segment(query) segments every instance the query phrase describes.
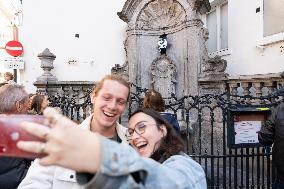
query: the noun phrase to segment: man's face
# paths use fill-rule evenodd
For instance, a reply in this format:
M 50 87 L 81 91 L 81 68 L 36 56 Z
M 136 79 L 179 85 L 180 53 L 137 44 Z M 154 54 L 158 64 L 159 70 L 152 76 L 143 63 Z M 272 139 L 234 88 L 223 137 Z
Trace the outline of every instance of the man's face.
M 93 122 L 99 127 L 111 127 L 115 126 L 116 123 L 119 118 L 124 111 L 126 107 L 129 90 L 127 87 L 120 83 L 116 81 L 112 80 L 105 80 L 101 88 L 96 95 L 96 96 L 91 97 L 93 98 L 93 107 L 94 111 Z

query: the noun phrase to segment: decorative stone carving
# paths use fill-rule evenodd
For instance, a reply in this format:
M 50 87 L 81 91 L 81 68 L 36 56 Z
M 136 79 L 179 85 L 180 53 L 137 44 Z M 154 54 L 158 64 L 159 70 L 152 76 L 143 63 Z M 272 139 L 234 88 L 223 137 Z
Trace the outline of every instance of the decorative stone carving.
M 115 64 L 115 66 L 111 68 L 111 73 L 114 74 L 120 75 L 124 77 L 124 79 L 128 80 L 129 77 L 128 72 L 128 63 L 127 61 L 124 65 L 120 66 L 119 64 Z
M 194 4 L 194 8 L 193 9 L 201 13 L 202 14 L 203 14 L 210 11 L 211 7 L 209 0 L 195 0 Z
M 217 55 L 213 58 L 211 58 L 203 64 L 202 68 L 202 72 L 207 73 L 224 73 L 225 70 L 227 66 L 227 61 L 223 59 L 221 59 L 221 57 Z
M 244 91 L 245 91 L 243 87 L 241 86 L 240 85 L 237 89 L 237 95 L 240 96 L 244 96 Z
M 261 91 L 262 95 L 260 96 L 266 96 L 270 93 L 270 89 L 269 91 L 268 87 L 265 87 L 261 88 Z
M 175 80 L 176 74 L 176 68 L 175 64 L 171 61 L 169 57 L 164 54 L 161 55 L 161 56 L 154 60 L 151 66 L 151 71 L 152 81 L 151 81 L 153 88 L 159 92 L 160 92 L 163 97 L 170 97 L 173 92 L 175 95 L 176 78 Z
M 50 52 L 48 48 L 46 48 L 43 52 L 38 55 L 38 57 L 41 61 L 41 67 L 44 71 L 44 73 L 39 77 L 38 77 L 36 82 L 50 82 L 54 83 L 57 82 L 57 78 L 51 74 L 51 69 L 53 69 L 53 61 L 55 60 L 56 56 L 52 53 Z
M 182 6 L 175 0 L 156 0 L 151 2 L 141 11 L 136 23 L 136 29 L 151 30 L 157 30 L 171 28 L 176 26 L 185 22 L 186 18 L 186 15 L 184 10 Z
M 257 96 L 256 92 L 257 92 L 256 88 L 252 86 L 253 87 L 249 88 L 249 95 L 253 97 L 256 97 Z
M 207 62 L 209 58 L 208 55 L 207 45 L 206 43 L 209 37 L 209 32 L 207 28 L 202 27 L 200 31 L 201 38 L 203 42 L 201 46 L 200 47 L 201 57 L 202 62 L 201 65 L 202 65 Z

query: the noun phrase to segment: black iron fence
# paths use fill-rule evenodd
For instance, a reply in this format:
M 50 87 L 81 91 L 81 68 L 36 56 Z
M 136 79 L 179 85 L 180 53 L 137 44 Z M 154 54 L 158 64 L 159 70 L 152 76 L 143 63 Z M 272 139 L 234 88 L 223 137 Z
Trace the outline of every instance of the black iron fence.
M 229 93 L 217 94 L 209 94 L 198 96 L 185 96 L 178 98 L 174 95 L 170 98 L 165 99 L 167 111 L 174 113 L 178 118 L 182 131 L 182 136 L 186 143 L 186 152 L 194 159 L 201 164 L 205 171 L 208 183 L 208 188 L 270 188 L 275 175 L 273 170 L 271 152 L 270 147 L 256 147 L 232 148 L 228 147 L 227 135 L 228 127 L 228 110 L 241 107 L 258 107 L 260 106 L 271 107 L 283 102 L 283 95 L 282 91 L 277 91 L 272 94 L 265 96 L 258 97 L 230 95 Z M 65 115 L 69 116 L 72 120 L 82 121 L 85 117 L 91 113 L 91 107 L 90 90 L 79 93 L 70 88 L 61 94 L 50 94 L 50 99 L 52 106 L 60 107 Z M 146 90 L 132 84 L 132 91 L 126 113 L 122 116 L 121 121 L 127 125 L 128 116 L 133 110 L 142 105 Z

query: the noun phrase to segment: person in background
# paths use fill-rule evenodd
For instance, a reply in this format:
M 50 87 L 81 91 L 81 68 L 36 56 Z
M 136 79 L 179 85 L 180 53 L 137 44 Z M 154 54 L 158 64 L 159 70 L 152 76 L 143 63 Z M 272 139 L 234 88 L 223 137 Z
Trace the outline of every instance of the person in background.
M 148 91 L 147 90 L 143 103 L 143 107 L 147 108 L 151 108 L 159 112 L 162 116 L 167 121 L 173 126 L 177 133 L 180 133 L 180 127 L 175 115 L 171 113 L 167 112 L 165 112 L 165 103 L 163 98 L 161 94 L 158 92 L 152 89 Z
M 138 109 L 130 116 L 129 125 L 126 136 L 131 145 L 118 143 L 102 136 L 98 133 L 93 133 L 78 128 L 75 123 L 60 114 L 50 107 L 43 112 L 51 126 L 50 127 L 28 122 L 22 124 L 22 127 L 28 132 L 45 140 L 45 142 L 25 141 L 19 141 L 17 145 L 20 149 L 31 152 L 38 153 L 46 152 L 46 156 L 40 159 L 41 165 L 57 165 L 73 169 L 77 171 L 76 179 L 79 184 L 88 189 L 106 189 L 139 188 L 180 189 L 206 189 L 207 187 L 204 171 L 200 165 L 183 152 L 184 146 L 180 138 L 169 123 L 164 120 L 159 113 L 151 109 Z
M 48 96 L 40 94 L 37 94 L 35 95 L 30 98 L 31 100 L 30 109 L 30 113 L 33 112 L 33 114 L 42 115 L 43 113 L 43 111 L 49 104 Z
M 102 80 L 97 83 L 93 90 L 91 97 L 93 105 L 93 114 L 84 120 L 79 126 L 84 130 L 88 130 L 99 133 L 104 136 L 112 140 L 119 142 L 123 142 L 128 143 L 125 135 L 127 128 L 119 124 L 118 121 L 119 118 L 124 111 L 128 100 L 130 89 L 129 85 L 122 77 L 115 75 L 106 75 Z M 75 182 L 75 171 L 57 166 L 50 166 L 46 167 L 39 164 L 39 160 L 37 158 L 31 166 L 25 178 L 21 183 L 17 189 L 33 189 L 37 188 L 44 189 L 75 189 L 82 188 Z M 81 145 L 81 139 L 75 142 Z M 84 144 L 82 142 L 81 148 L 84 148 Z M 81 159 L 77 159 L 77 161 L 81 161 Z
M 11 84 L 15 84 L 17 83 L 13 80 L 14 78 L 13 74 L 9 72 L 5 72 L 4 75 L 4 81 L 5 79 L 4 83 Z
M 273 144 L 272 155 L 272 162 L 276 169 L 276 179 L 272 187 L 274 189 L 283 189 L 284 187 L 284 166 L 283 162 L 284 158 L 284 103 L 280 103 L 279 105 L 272 109 L 272 112 L 268 120 L 261 126 L 261 130 L 258 133 L 258 137 L 259 141 L 262 145 L 269 146 Z
M 6 114 L 4 115 L 15 114 L 27 114 L 29 106 L 29 100 L 28 95 L 23 86 L 17 85 L 6 84 L 0 88 L 0 114 Z M 25 176 L 28 169 L 32 161 L 27 159 L 22 158 L 6 157 L 0 157 L 0 189 L 16 189 L 19 184 Z

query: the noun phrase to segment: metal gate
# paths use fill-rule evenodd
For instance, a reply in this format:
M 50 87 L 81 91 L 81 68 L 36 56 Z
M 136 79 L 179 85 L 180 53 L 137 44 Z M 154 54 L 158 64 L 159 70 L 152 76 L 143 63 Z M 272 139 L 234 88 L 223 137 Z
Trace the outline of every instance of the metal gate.
M 231 95 L 227 93 L 221 94 L 208 94 L 200 96 L 185 96 L 178 98 L 174 95 L 170 98 L 165 99 L 167 111 L 174 113 L 177 117 L 183 129 L 182 135 L 186 144 L 186 152 L 195 160 L 201 164 L 205 171 L 207 178 L 208 188 L 270 188 L 275 175 L 274 174 L 270 147 L 244 148 L 233 149 L 227 146 L 227 128 L 228 110 L 232 108 L 243 107 L 252 107 L 262 105 L 269 107 L 274 106 L 283 101 L 282 90 L 266 96 L 259 97 Z M 52 106 L 60 107 L 64 113 L 74 120 L 81 121 L 91 112 L 91 101 L 88 93 L 80 97 L 73 94 L 69 95 L 65 93 L 64 95 L 50 95 L 50 99 Z M 136 86 L 132 84 L 132 91 L 126 112 L 121 119 L 122 123 L 127 123 L 128 116 L 138 107 L 142 105 L 143 99 L 147 90 Z

